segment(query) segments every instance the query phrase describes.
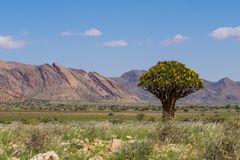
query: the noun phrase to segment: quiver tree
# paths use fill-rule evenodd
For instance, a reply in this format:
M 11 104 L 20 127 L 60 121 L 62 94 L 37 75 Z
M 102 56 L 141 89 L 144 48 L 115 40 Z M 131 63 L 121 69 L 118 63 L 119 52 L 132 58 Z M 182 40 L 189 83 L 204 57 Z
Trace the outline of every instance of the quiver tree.
M 203 88 L 203 82 L 199 77 L 198 73 L 190 69 L 185 65 L 177 61 L 162 61 L 164 62 L 159 62 L 154 66 L 149 69 L 149 71 L 144 73 L 140 78 L 140 82 L 138 85 L 142 87 L 144 89 L 150 92 L 154 95 L 161 101 L 163 109 L 163 121 L 165 121 L 173 118 L 174 116 L 175 102 L 176 104 L 177 99 L 182 98 L 202 88 Z

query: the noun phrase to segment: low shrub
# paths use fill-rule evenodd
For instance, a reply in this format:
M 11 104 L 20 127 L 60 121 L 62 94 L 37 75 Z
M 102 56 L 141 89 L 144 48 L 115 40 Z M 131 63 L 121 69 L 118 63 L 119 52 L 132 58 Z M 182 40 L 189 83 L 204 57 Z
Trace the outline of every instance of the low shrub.
M 108 113 L 108 116 L 113 116 L 115 115 L 111 112 L 112 113 Z
M 149 158 L 149 157 L 153 151 L 153 144 L 151 142 L 147 141 L 148 142 L 142 141 L 137 141 L 133 143 L 129 143 L 125 144 L 117 153 L 116 152 L 113 159 L 116 160 L 124 160 L 128 159 L 135 160 L 148 160 Z
M 184 128 L 182 128 L 179 126 L 175 124 L 173 123 L 175 122 L 168 122 L 170 123 L 163 124 L 163 126 L 157 131 L 157 135 L 156 135 L 158 140 L 162 143 L 174 143 L 176 144 L 181 143 L 185 140 L 186 140 L 187 137 L 186 137 Z
M 145 118 L 145 114 L 141 113 L 140 113 L 136 115 L 136 119 L 139 121 L 141 121 Z
M 152 122 L 156 121 L 156 118 L 154 117 L 149 117 L 149 121 L 153 121 Z
M 50 138 L 48 137 L 50 137 L 48 132 L 40 129 L 38 128 L 33 128 L 35 129 L 31 130 L 31 133 L 29 138 L 25 145 L 26 145 L 27 149 L 32 150 L 32 151 L 37 153 L 42 152 L 44 152 L 48 150 L 47 146 L 49 146 Z
M 113 119 L 108 121 L 111 122 L 113 124 L 119 124 L 123 123 L 123 120 L 119 119 Z

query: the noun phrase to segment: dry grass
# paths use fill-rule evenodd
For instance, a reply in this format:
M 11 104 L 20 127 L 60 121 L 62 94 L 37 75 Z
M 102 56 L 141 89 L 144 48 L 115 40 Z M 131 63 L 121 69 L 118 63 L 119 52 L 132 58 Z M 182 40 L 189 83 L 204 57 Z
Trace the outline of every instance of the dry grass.
M 136 160 L 145 159 L 174 159 L 178 160 L 187 159 L 233 159 L 231 160 L 239 159 L 240 153 L 240 121 L 237 119 L 222 123 L 183 122 L 161 123 L 157 122 L 143 121 L 139 122 L 133 121 L 115 123 L 107 121 L 100 122 L 98 121 L 72 122 L 58 122 L 38 123 L 40 122 L 29 123 L 13 122 L 9 124 L 0 124 L 0 160 L 6 160 L 12 157 L 16 157 L 23 160 L 28 159 L 38 153 L 52 150 L 56 152 L 61 159 L 70 159 L 72 160 L 87 159 L 98 156 L 104 159 L 132 159 Z M 124 144 L 115 152 L 110 151 L 114 139 L 117 139 Z

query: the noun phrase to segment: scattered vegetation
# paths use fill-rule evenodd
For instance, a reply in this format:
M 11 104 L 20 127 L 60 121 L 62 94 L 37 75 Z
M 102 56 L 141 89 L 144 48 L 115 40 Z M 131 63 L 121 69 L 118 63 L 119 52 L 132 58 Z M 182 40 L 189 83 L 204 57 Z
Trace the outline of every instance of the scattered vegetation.
M 0 124 L 0 155 L 1 159 L 6 159 L 14 157 L 24 160 L 29 159 L 36 154 L 48 151 L 54 151 L 62 159 L 69 159 L 74 160 L 96 158 L 113 160 L 122 160 L 126 159 L 139 160 L 149 159 L 153 160 L 164 159 L 169 160 L 174 159 L 178 160 L 201 159 L 215 159 L 220 160 L 228 159 L 237 160 L 240 156 L 240 119 L 229 119 L 222 123 L 203 122 L 199 121 L 195 122 L 183 122 L 179 121 L 164 123 L 157 121 L 127 121 L 119 123 L 114 123 L 106 121 L 98 122 L 100 121 L 57 122 L 59 121 L 45 123 L 41 122 L 29 123 L 13 122 L 9 124 Z
M 27 160 L 39 153 L 43 153 L 49 151 L 54 151 L 60 158 L 65 160 L 94 159 L 106 159 L 113 160 L 117 159 L 121 160 L 126 159 L 140 160 L 144 159 L 157 160 L 161 159 L 172 160 L 196 160 L 200 159 L 213 160 L 222 160 L 227 159 L 232 160 L 236 160 L 240 158 L 240 132 L 239 105 L 209 106 L 187 106 L 179 105 L 175 107 L 176 116 L 175 121 L 162 123 L 159 117 L 158 104 L 152 103 L 131 104 L 105 103 L 78 104 L 78 103 L 60 103 L 38 102 L 4 103 L 0 104 L 0 160 L 7 160 L 14 157 L 23 160 Z M 76 108 L 84 108 L 84 110 L 76 111 Z M 32 110 L 32 103 L 36 103 L 33 107 L 37 110 Z M 60 110 L 64 107 L 64 111 Z

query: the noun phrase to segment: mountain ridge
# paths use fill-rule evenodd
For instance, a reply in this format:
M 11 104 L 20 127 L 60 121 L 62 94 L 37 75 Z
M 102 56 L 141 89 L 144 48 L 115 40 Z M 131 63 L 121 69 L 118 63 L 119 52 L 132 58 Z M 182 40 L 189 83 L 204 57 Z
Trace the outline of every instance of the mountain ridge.
M 9 62 L 0 60 L 0 101 L 14 101 L 29 98 L 54 101 L 133 101 L 158 101 L 157 97 L 137 86 L 140 77 L 146 70 L 132 70 L 122 74 L 121 76 L 108 78 L 96 72 L 87 72 L 81 69 L 67 68 L 55 63 L 38 65 L 26 64 L 15 62 Z M 204 88 L 184 98 L 179 100 L 179 103 L 196 104 L 207 104 L 230 103 L 240 103 L 240 81 L 234 81 L 227 77 L 225 77 L 216 82 L 204 80 Z
M 179 100 L 180 103 L 185 103 L 190 104 L 188 103 L 203 104 L 208 104 L 229 103 L 240 103 L 240 82 L 238 81 L 234 81 L 227 77 L 225 77 L 216 82 L 209 81 L 203 79 L 204 83 L 204 88 L 186 97 Z M 139 98 L 145 101 L 152 101 L 159 100 L 153 96 L 151 93 L 145 91 L 137 86 L 139 78 L 144 72 L 147 72 L 144 70 L 132 70 L 123 74 L 119 77 L 111 78 L 123 86 L 126 86 L 126 89 L 131 93 L 135 95 Z M 130 79 L 125 77 L 131 77 Z
M 27 98 L 32 98 L 48 100 L 67 101 L 100 101 L 104 100 L 125 101 L 131 101 L 140 100 L 136 97 L 128 93 L 117 83 L 95 72 L 85 72 L 84 70 L 78 69 L 66 68 L 60 65 L 55 63 L 51 64 L 35 65 L 30 65 L 21 63 L 0 61 L 0 101 L 10 101 L 19 100 Z

